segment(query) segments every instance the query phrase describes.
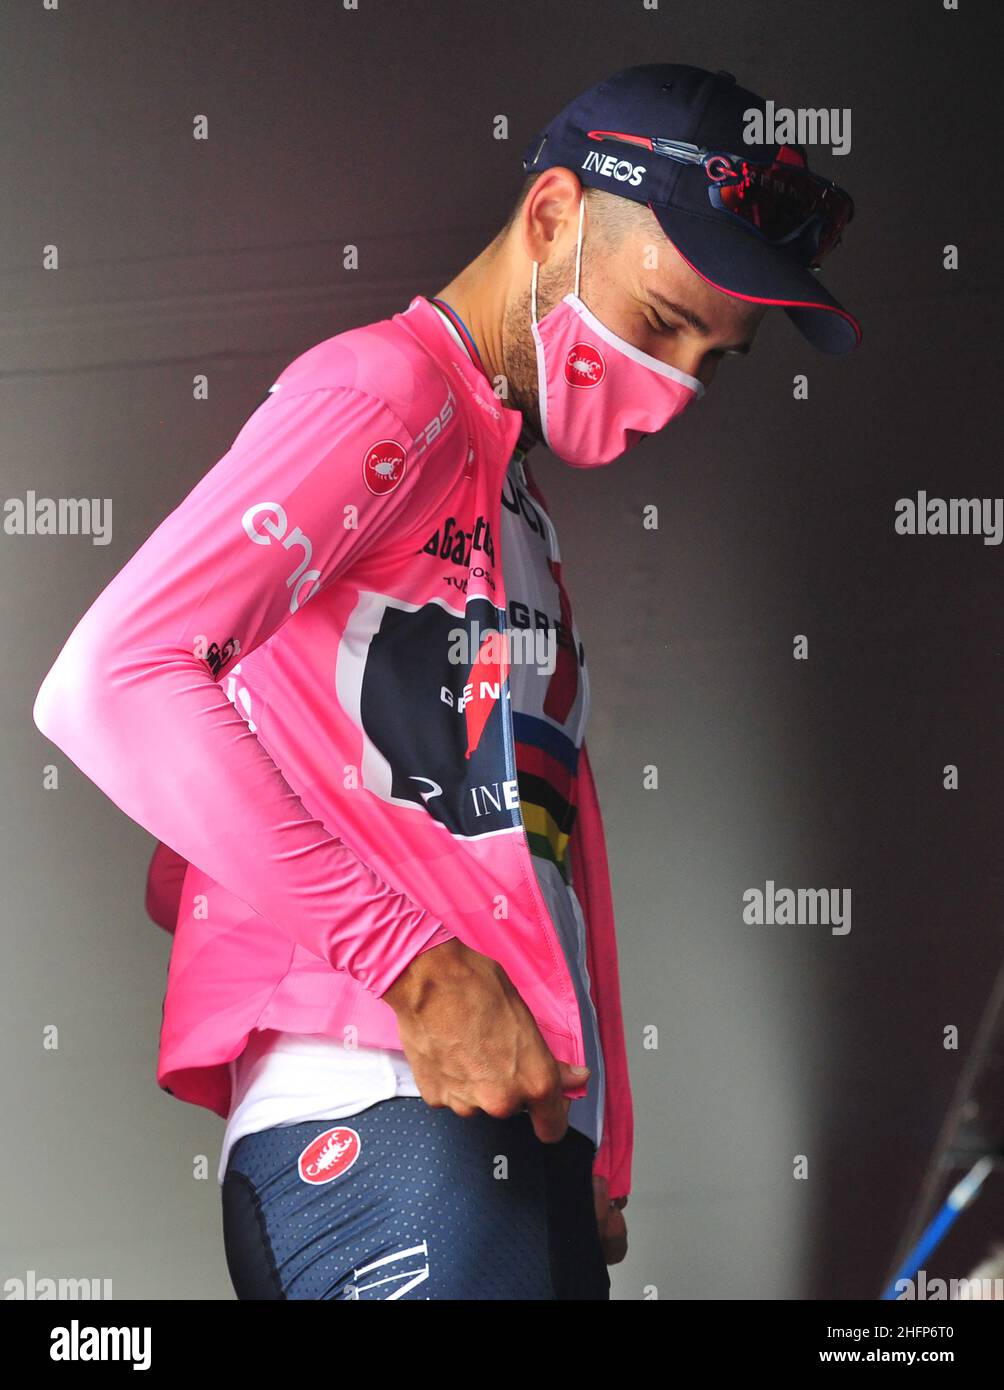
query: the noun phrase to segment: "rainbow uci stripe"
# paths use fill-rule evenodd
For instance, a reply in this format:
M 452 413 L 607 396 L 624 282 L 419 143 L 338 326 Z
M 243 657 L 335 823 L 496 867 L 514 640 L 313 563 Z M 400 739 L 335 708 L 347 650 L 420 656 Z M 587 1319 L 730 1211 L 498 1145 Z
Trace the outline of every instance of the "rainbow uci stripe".
M 567 884 L 570 880 L 566 853 L 576 814 L 576 797 L 578 749 L 566 735 L 541 718 L 513 711 L 513 718 L 518 785 L 523 821 L 532 854 L 553 861 Z

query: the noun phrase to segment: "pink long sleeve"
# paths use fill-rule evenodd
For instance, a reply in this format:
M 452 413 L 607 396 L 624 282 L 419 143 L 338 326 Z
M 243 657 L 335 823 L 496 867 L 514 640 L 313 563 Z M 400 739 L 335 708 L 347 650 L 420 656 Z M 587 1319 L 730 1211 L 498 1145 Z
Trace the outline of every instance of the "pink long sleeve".
M 392 531 L 420 482 L 421 469 L 413 465 L 412 438 L 395 414 L 373 396 L 342 386 L 274 393 L 250 417 L 227 452 L 116 575 L 77 624 L 38 691 L 33 709 L 35 725 L 132 819 L 312 952 L 380 997 L 415 955 L 453 934 L 443 922 L 386 883 L 310 814 L 216 680 L 204 653 L 236 641 L 240 659 L 267 640 L 313 596 Z M 405 477 L 391 493 L 377 496 L 364 483 L 362 460 L 375 441 L 396 439 L 409 451 Z M 350 507 L 357 508 L 357 527 L 345 522 Z

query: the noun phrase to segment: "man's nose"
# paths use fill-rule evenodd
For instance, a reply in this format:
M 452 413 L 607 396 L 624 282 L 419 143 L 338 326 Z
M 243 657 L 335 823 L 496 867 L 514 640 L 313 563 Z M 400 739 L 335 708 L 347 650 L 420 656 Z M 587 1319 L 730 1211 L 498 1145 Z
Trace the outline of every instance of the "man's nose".
M 681 344 L 670 360 L 672 366 L 700 381 L 706 388 L 710 383 L 717 368 L 719 358 L 695 344 L 692 348 Z

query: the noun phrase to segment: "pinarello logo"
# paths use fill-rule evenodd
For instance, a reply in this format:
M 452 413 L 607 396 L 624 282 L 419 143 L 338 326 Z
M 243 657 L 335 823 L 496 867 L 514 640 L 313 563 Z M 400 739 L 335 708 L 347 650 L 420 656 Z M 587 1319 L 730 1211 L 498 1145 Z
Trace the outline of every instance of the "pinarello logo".
M 566 381 L 572 386 L 589 387 L 598 385 L 605 377 L 605 362 L 599 350 L 591 344 L 580 342 L 573 345 L 565 358 L 564 371 Z
M 352 1166 L 358 1157 L 361 1149 L 361 1138 L 353 1128 L 339 1126 L 326 1130 L 315 1137 L 298 1157 L 298 1173 L 304 1182 L 314 1185 L 324 1184 L 340 1176 Z
M 383 439 L 371 445 L 364 455 L 363 464 L 363 475 L 367 488 L 376 495 L 386 495 L 398 485 L 404 476 L 406 461 L 406 451 L 403 445 L 392 439 Z

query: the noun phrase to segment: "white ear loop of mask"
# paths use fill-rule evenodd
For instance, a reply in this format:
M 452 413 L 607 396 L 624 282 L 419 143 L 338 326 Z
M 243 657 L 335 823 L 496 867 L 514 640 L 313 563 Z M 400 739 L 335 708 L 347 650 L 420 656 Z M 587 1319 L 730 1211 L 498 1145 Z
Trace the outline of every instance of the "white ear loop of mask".
M 583 190 L 580 199 L 579 222 L 577 239 L 574 294 L 577 299 L 579 295 L 583 220 L 585 199 Z M 537 324 L 536 299 L 536 292 L 538 272 L 538 263 L 534 260 L 533 265 L 531 284 L 532 316 L 533 323 Z

